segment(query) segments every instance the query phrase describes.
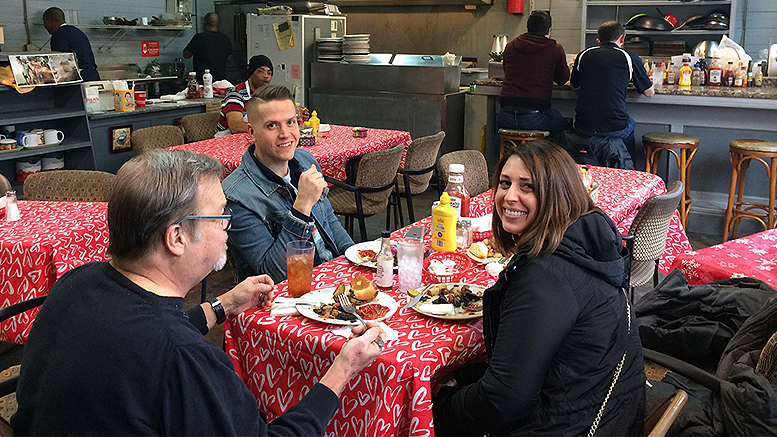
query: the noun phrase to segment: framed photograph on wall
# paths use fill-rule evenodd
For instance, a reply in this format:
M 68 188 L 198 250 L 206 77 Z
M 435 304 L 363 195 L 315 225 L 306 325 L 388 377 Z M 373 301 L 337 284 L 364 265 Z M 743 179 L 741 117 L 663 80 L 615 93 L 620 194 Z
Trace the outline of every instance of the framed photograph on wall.
M 110 149 L 110 153 L 117 153 L 129 151 L 133 149 L 130 139 L 132 129 L 132 125 L 126 125 L 124 126 L 115 126 L 109 128 Z

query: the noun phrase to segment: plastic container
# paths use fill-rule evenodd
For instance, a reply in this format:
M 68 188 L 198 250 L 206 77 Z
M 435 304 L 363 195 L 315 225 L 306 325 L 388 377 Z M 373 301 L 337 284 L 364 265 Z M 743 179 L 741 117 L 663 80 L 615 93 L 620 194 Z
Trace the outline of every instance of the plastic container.
M 209 69 L 205 69 L 202 78 L 203 78 L 204 96 L 206 98 L 213 98 L 213 77 Z
M 721 61 L 719 57 L 713 57 L 713 59 L 708 70 L 708 86 L 719 86 L 722 84 L 723 70 L 721 65 Z
M 424 246 L 422 242 L 418 240 L 400 239 L 397 245 L 398 274 L 399 292 L 404 294 L 409 289 L 420 289 L 424 258 L 423 259 Z
M 690 89 L 692 82 L 692 69 L 687 62 L 682 64 L 684 65 L 679 69 L 678 87 L 684 89 Z
M 317 140 L 320 139 L 320 120 L 317 116 L 317 111 L 314 110 L 311 115 L 310 120 L 309 118 L 308 123 L 309 125 L 312 129 L 311 133 Z
M 45 171 L 50 170 L 63 169 L 65 166 L 64 158 L 64 154 L 60 152 L 61 153 L 54 153 L 43 155 L 41 157 L 41 170 Z
M 19 183 L 23 183 L 30 174 L 33 174 L 41 171 L 41 162 L 40 157 L 29 157 L 27 158 L 23 158 L 16 160 L 17 179 Z
M 449 176 L 445 192 L 447 192 L 450 198 L 451 205 L 456 211 L 459 217 L 469 217 L 469 211 L 470 195 L 469 195 L 465 185 L 464 176 L 465 168 L 463 164 L 449 164 Z
M 452 252 L 450 253 L 434 253 L 427 257 L 423 262 L 424 272 L 430 283 L 450 283 L 459 282 L 464 275 L 471 267 L 471 261 L 469 257 L 458 252 Z M 453 270 L 449 273 L 433 273 L 429 271 L 429 267 L 433 260 L 444 262 L 444 260 L 449 260 L 453 262 Z
M 444 192 L 440 198 L 440 205 L 433 209 L 431 226 L 432 234 L 432 249 L 439 252 L 453 252 L 457 249 L 456 242 L 456 231 L 457 215 L 456 211 L 450 204 L 450 198 L 447 192 Z

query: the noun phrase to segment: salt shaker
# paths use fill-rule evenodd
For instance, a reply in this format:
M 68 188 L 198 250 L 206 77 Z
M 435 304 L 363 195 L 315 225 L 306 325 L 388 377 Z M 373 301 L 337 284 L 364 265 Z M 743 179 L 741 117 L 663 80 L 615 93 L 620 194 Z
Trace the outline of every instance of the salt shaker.
M 20 218 L 20 212 L 17 201 L 16 192 L 14 191 L 8 191 L 6 194 L 6 205 L 5 222 L 8 223 L 18 221 Z

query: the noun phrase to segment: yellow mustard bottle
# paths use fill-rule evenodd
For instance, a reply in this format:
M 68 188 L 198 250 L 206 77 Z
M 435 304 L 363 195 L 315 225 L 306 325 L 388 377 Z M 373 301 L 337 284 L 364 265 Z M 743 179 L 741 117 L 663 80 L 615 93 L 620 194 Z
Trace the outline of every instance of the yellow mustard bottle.
M 440 204 L 432 210 L 432 249 L 439 252 L 452 252 L 457 249 L 456 236 L 457 212 L 450 204 L 450 198 L 447 192 L 444 192 L 440 198 Z
M 312 129 L 311 135 L 314 135 L 318 141 L 320 138 L 320 120 L 317 116 L 317 111 L 313 110 L 310 118 L 308 121 L 309 125 L 313 128 Z
M 684 63 L 679 72 L 679 77 L 678 84 L 679 88 L 684 89 L 690 89 L 692 82 L 692 70 L 688 63 Z

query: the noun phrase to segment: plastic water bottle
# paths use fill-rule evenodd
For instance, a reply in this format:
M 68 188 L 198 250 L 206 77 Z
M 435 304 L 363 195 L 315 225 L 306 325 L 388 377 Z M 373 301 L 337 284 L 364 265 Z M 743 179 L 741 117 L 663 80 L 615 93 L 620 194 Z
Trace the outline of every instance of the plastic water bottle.
M 204 92 L 204 98 L 213 98 L 213 77 L 209 69 L 205 69 L 203 76 Z

